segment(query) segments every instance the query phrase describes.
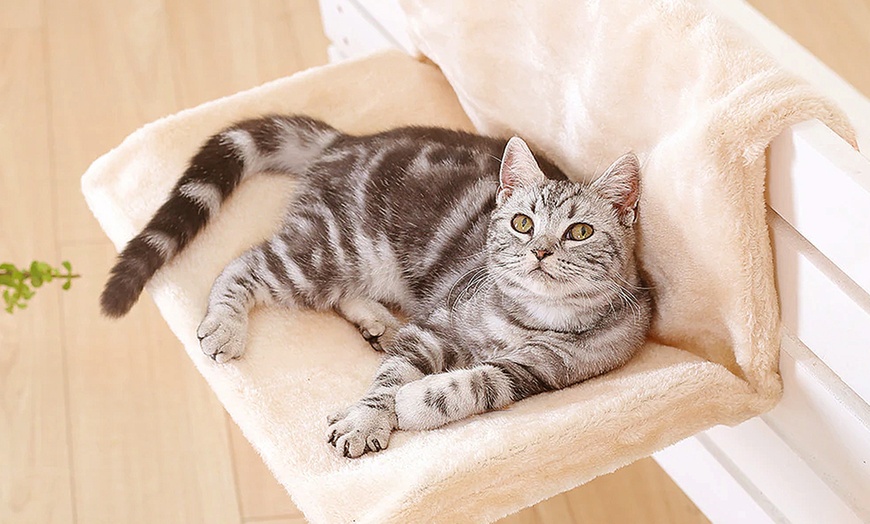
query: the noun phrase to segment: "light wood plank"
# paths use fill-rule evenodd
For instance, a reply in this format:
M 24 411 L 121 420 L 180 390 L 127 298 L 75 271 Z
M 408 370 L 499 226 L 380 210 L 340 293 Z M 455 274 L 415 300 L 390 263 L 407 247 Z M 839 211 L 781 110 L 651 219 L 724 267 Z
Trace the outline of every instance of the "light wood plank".
M 292 33 L 294 45 L 301 68 L 309 68 L 323 65 L 328 62 L 326 50 L 329 42 L 324 33 L 320 15 L 320 11 L 316 0 L 306 0 L 302 1 L 293 1 L 290 13 L 290 22 L 293 29 Z M 277 49 L 283 49 L 286 44 L 279 41 Z
M 508 516 L 498 521 L 498 524 L 546 524 L 541 521 L 533 506 L 532 508 L 527 508 L 519 512 Z
M 227 424 L 230 429 L 230 438 L 232 445 L 232 457 L 235 467 L 240 509 L 243 519 L 259 519 L 282 515 L 288 518 L 301 518 L 302 515 L 293 503 L 288 494 L 272 475 L 259 456 L 242 434 L 234 422 L 228 418 Z
M 39 289 L 28 308 L 9 315 L 0 308 L 0 522 L 64 523 L 73 520 L 73 512 L 66 423 L 67 419 L 60 328 L 59 287 L 56 283 Z M 21 266 L 36 258 L 59 264 L 53 229 L 54 219 L 51 192 L 42 34 L 39 30 L 0 30 L 0 183 L 0 262 L 13 262 Z M 5 3 L 0 15 L 9 14 L 9 4 Z M 7 25 L 16 25 L 17 19 Z
M 86 2 L 72 2 L 65 0 L 46 0 L 46 17 L 53 151 L 57 168 L 55 181 L 58 193 L 58 236 L 68 242 L 98 242 L 106 239 L 80 195 L 79 178 L 93 160 L 117 145 L 127 135 L 141 125 L 178 110 L 170 65 L 165 16 L 161 3 L 150 0 L 90 0 Z
M 179 97 L 184 106 L 190 107 L 206 101 L 228 95 L 255 85 L 258 74 L 255 31 L 257 30 L 254 14 L 248 3 L 229 0 L 191 0 L 182 2 L 166 2 L 166 10 L 170 41 L 172 49 L 171 66 L 177 82 Z M 274 57 L 279 60 L 288 56 L 293 57 L 293 52 Z M 273 28 L 272 24 L 265 24 L 262 30 L 267 31 Z
M 85 278 L 64 295 L 65 338 L 69 378 L 72 446 L 74 457 L 77 513 L 80 522 L 171 523 L 202 522 L 217 523 L 240 521 L 223 409 L 195 369 L 179 343 L 160 318 L 155 306 L 149 301 L 143 301 L 122 321 L 110 321 L 97 314 L 98 294 L 115 256 L 114 248 L 108 243 L 64 247 L 61 254 L 87 270 Z
M 541 502 L 534 506 L 523 510 L 498 521 L 499 524 L 569 524 L 577 522 L 572 515 L 568 499 L 569 493 L 560 494 Z
M 570 523 L 575 522 L 570 506 L 567 492 L 556 496 L 541 502 L 535 506 L 533 508 L 542 523 Z
M 866 0 L 821 0 L 797 2 L 785 0 L 747 0 L 750 4 L 833 69 L 841 76 L 866 95 L 870 97 L 870 70 L 867 66 L 867 58 L 870 54 L 870 3 Z
M 303 517 L 291 517 L 281 517 L 261 519 L 257 518 L 253 519 L 245 520 L 245 524 L 307 524 L 308 521 Z
M 289 61 L 276 60 L 274 57 L 289 53 L 288 45 L 292 47 L 295 58 L 295 63 L 300 70 L 323 65 L 327 63 L 326 49 L 328 44 L 321 22 L 317 0 L 295 0 L 291 2 L 278 2 L 267 0 L 256 3 L 254 7 L 258 20 L 273 20 L 280 26 L 289 28 L 287 34 L 289 40 L 284 38 L 283 33 L 258 31 L 258 62 L 262 78 L 269 79 L 291 74 L 294 70 L 289 69 Z
M 187 107 L 259 85 L 267 81 L 289 75 L 305 68 L 326 63 L 325 40 L 317 17 L 317 5 L 315 0 L 280 2 L 263 0 L 254 2 L 237 2 L 233 0 L 192 0 L 183 2 L 170 2 L 166 4 L 172 50 L 172 66 L 177 82 L 180 100 Z
M 42 2 L 36 1 L 8 0 L 0 0 L 0 29 L 33 29 L 42 27 L 43 21 Z
M 635 524 L 658 523 L 707 523 L 707 519 L 656 463 L 648 457 L 608 475 L 603 476 L 573 490 L 547 500 L 501 520 L 498 524 L 550 524 L 611 523 L 618 524 L 629 522 Z
M 709 521 L 651 458 L 646 458 L 575 489 L 567 494 L 571 511 L 576 523 L 593 522 L 597 524 L 619 524 L 629 522 L 636 524 L 651 523 L 704 523 Z
M 119 142 L 123 136 L 143 123 L 178 109 L 167 56 L 165 18 L 159 3 L 95 1 L 80 5 L 55 0 L 47 3 L 48 59 L 53 129 L 54 184 L 58 195 L 58 232 L 63 254 L 87 270 L 82 285 L 65 296 L 64 319 L 70 381 L 71 438 L 74 467 L 76 512 L 81 522 L 240 522 L 223 411 L 148 301 L 123 323 L 109 324 L 97 315 L 97 297 L 115 253 L 78 197 L 79 176 L 90 161 Z

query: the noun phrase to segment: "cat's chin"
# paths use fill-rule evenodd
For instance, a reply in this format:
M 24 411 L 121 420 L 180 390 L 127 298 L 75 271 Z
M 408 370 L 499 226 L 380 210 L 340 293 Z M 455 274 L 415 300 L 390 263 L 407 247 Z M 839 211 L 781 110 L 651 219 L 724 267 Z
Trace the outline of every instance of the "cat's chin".
M 529 270 L 526 277 L 532 282 L 538 283 L 538 287 L 543 286 L 543 289 L 547 294 L 556 292 L 560 290 L 564 287 L 564 279 L 553 273 L 541 264 Z
M 514 281 L 515 286 L 507 286 L 503 288 L 499 285 L 505 293 L 517 299 L 559 299 L 568 294 L 565 289 L 564 283 L 543 268 L 534 268 L 520 278 L 513 277 L 509 279 Z
M 551 274 L 544 268 L 541 265 L 530 270 L 529 274 L 532 278 L 536 278 L 541 279 L 547 281 L 554 281 L 555 277 Z

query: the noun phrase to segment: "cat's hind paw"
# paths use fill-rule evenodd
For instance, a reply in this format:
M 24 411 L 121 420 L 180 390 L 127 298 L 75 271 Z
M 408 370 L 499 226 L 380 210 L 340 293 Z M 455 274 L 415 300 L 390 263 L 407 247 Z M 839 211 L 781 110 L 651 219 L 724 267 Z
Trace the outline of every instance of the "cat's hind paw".
M 396 426 L 395 415 L 390 411 L 356 404 L 348 409 L 328 417 L 327 440 L 343 457 L 356 458 L 367 452 L 377 452 L 385 449 L 388 445 L 392 431 Z
M 382 304 L 373 300 L 357 297 L 350 297 L 342 300 L 336 308 L 341 315 L 356 326 L 363 337 L 375 350 L 382 351 L 391 344 L 396 332 L 401 326 L 401 322 L 395 317 L 393 313 Z
M 233 312 L 229 314 L 219 311 L 209 311 L 197 330 L 197 334 L 203 353 L 219 363 L 225 363 L 232 359 L 240 357 L 244 353 L 247 327 L 247 319 L 241 317 Z
M 393 325 L 388 326 L 379 321 L 373 321 L 371 324 L 358 326 L 362 336 L 375 350 L 383 352 L 385 347 L 387 347 L 392 343 L 397 329 Z

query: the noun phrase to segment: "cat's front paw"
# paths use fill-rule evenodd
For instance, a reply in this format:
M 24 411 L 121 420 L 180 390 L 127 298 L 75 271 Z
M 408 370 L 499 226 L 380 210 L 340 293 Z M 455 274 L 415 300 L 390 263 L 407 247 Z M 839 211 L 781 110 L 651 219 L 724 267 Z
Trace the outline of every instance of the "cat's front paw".
M 337 452 L 348 458 L 356 458 L 367 452 L 376 452 L 386 448 L 389 442 L 391 433 L 396 426 L 395 415 L 392 411 L 367 407 L 360 404 L 356 404 L 345 410 L 328 417 L 327 441 L 334 446 Z
M 197 333 L 203 353 L 219 363 L 224 363 L 234 358 L 240 357 L 244 353 L 247 327 L 247 318 L 241 316 L 230 310 L 218 309 L 210 309 L 198 329 Z

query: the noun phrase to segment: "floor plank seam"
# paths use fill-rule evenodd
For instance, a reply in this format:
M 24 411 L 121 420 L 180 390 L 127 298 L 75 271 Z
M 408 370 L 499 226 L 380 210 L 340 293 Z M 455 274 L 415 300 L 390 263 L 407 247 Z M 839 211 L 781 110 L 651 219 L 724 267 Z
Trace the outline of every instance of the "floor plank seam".
M 233 447 L 231 431 L 229 424 L 236 424 L 225 410 L 224 415 L 224 428 L 226 436 L 226 440 L 233 477 L 233 486 L 238 508 L 240 522 L 246 522 L 249 520 L 244 517 L 244 510 L 239 483 L 238 465 L 236 463 L 236 457 L 233 451 Z
M 267 522 L 277 520 L 285 519 L 287 520 L 298 519 L 301 517 L 299 515 L 287 514 L 278 514 L 280 515 L 259 516 L 243 518 L 243 523 L 250 523 Z
M 57 244 L 59 249 L 66 248 L 89 247 L 99 247 L 110 246 L 114 247 L 114 244 L 107 238 L 103 239 L 91 239 L 87 240 L 75 239 L 57 239 Z M 56 188 L 55 186 L 53 193 L 56 193 Z M 53 196 L 56 198 L 56 194 Z
M 54 228 L 54 246 L 55 256 L 60 256 L 60 246 L 57 234 L 59 222 L 58 207 L 58 201 L 57 166 L 54 134 L 55 128 L 53 100 L 51 88 L 51 72 L 49 56 L 49 33 L 47 0 L 41 0 L 41 49 L 43 65 L 43 79 L 45 94 L 46 136 L 48 155 L 48 167 L 51 190 L 52 221 Z M 70 514 L 72 519 L 72 523 L 78 523 L 74 448 L 72 440 L 73 436 L 69 372 L 67 354 L 67 345 L 65 341 L 66 326 L 63 304 L 63 297 L 59 291 L 55 291 L 54 298 L 57 304 L 58 317 L 58 328 L 61 335 L 59 342 L 60 346 L 64 397 L 64 423 L 66 431 L 67 462 L 69 473 Z

